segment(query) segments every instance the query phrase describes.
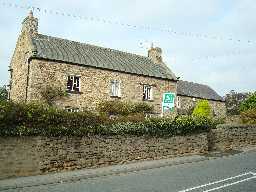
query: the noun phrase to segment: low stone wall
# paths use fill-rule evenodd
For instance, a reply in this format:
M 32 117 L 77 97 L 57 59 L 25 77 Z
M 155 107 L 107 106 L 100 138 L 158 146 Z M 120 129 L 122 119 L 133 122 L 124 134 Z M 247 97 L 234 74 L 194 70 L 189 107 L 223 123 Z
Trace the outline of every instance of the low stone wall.
M 63 170 L 68 170 L 84 168 L 93 168 L 142 160 L 149 160 L 167 158 L 179 155 L 207 153 L 208 149 L 213 150 L 224 150 L 235 149 L 248 146 L 256 146 L 256 125 L 252 126 L 246 125 L 221 125 L 214 129 L 208 134 L 204 133 L 185 137 L 179 136 L 168 138 L 142 137 L 130 136 L 101 136 L 79 137 L 6 137 L 0 137 L 0 179 L 3 179 L 16 176 L 23 176 L 34 175 Z
M 208 148 L 207 133 L 183 137 L 179 136 L 167 138 L 138 137 L 112 136 L 72 137 L 54 137 L 50 138 L 44 137 L 8 137 L 6 138 L 0 137 L 0 179 L 16 176 L 24 176 L 40 174 L 47 172 L 85 168 L 92 168 L 129 162 L 140 160 L 167 158 L 173 156 L 185 154 L 197 154 L 207 152 Z
M 217 129 L 213 129 L 211 133 L 210 134 L 209 144 L 209 148 L 213 150 L 219 150 L 223 151 L 231 149 L 237 149 L 248 146 L 256 146 L 256 125 L 240 125 L 225 124 L 217 126 Z

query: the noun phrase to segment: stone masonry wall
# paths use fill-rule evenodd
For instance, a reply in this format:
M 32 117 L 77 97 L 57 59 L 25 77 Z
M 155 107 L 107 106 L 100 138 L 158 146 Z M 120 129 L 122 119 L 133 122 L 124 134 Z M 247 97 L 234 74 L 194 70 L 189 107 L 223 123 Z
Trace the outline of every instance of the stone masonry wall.
M 223 151 L 231 149 L 238 149 L 247 146 L 256 146 L 256 125 L 235 125 L 229 124 L 231 125 L 224 125 L 226 124 L 217 126 L 217 129 L 213 129 L 210 135 L 210 141 L 209 145 L 210 149 L 215 150 L 219 150 Z
M 40 100 L 40 89 L 48 84 L 57 87 L 62 87 L 65 91 L 68 75 L 76 75 L 81 76 L 81 93 L 77 94 L 71 94 L 66 98 L 55 103 L 62 108 L 69 106 L 80 108 L 95 108 L 99 102 L 106 100 L 111 100 L 120 99 L 126 101 L 135 101 L 137 102 L 142 101 L 143 95 L 143 84 L 148 84 L 153 86 L 153 101 L 144 101 L 154 105 L 156 112 L 161 113 L 161 101 L 163 93 L 169 91 L 176 93 L 176 82 L 168 80 L 164 80 L 160 79 L 132 74 L 123 73 L 106 70 L 96 69 L 96 68 L 80 66 L 43 60 L 34 59 L 31 63 L 31 73 L 30 71 L 31 78 L 28 93 L 28 100 Z M 121 98 L 113 98 L 110 96 L 111 80 L 117 80 L 121 81 Z
M 208 149 L 207 134 L 196 135 L 183 137 L 179 136 L 170 138 L 156 138 L 138 137 L 134 136 L 130 137 L 120 136 L 104 136 L 99 137 L 95 136 L 89 137 L 54 137 L 50 138 L 44 137 L 8 137 L 6 138 L 0 137 L 0 179 L 16 176 L 24 176 L 40 174 L 47 172 L 85 168 L 92 168 L 124 163 L 138 160 L 155 159 L 168 158 L 176 155 L 205 153 Z
M 195 107 L 197 102 L 201 99 L 197 98 L 195 98 L 184 96 L 179 96 L 180 100 L 180 110 L 182 113 L 186 113 L 186 111 L 190 110 L 194 107 Z M 210 100 L 208 100 L 211 107 L 213 111 L 213 114 L 220 117 L 225 117 L 226 115 L 226 109 L 225 102 Z
M 24 102 L 26 99 L 26 95 L 27 79 L 29 66 L 28 61 L 28 59 L 32 53 L 31 42 L 30 43 L 31 40 L 28 34 L 23 34 L 19 36 L 13 56 L 11 61 L 10 68 L 12 70 L 11 75 L 10 86 L 11 84 L 10 95 L 10 99 L 14 101 L 20 102 Z

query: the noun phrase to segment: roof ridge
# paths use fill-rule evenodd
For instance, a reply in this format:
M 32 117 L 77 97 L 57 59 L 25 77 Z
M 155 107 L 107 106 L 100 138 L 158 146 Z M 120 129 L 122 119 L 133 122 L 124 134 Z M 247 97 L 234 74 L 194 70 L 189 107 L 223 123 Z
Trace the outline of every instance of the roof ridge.
M 223 100 L 222 96 L 221 96 L 212 88 L 209 85 L 205 84 L 196 83 L 191 81 L 181 80 L 179 80 L 178 82 L 178 87 L 177 91 L 181 93 L 178 94 L 184 94 L 190 96 L 199 97 L 203 98 L 204 97 L 210 99 L 221 100 L 221 101 Z M 198 95 L 194 93 L 193 93 L 190 91 L 194 89 L 192 88 L 198 89 L 203 88 L 203 87 L 207 89 L 212 92 L 213 95 L 209 96 Z M 179 81 L 181 82 L 180 84 Z
M 133 55 L 144 58 L 145 60 L 145 58 L 149 60 L 151 59 L 146 56 L 141 55 L 134 53 L 132 53 L 128 52 L 115 49 L 110 48 L 97 45 L 93 45 L 88 43 L 76 41 L 64 38 L 63 38 L 52 36 L 41 34 L 38 33 L 37 36 L 36 36 L 32 37 L 33 38 L 37 38 L 38 35 L 39 36 L 44 36 L 46 38 L 52 38 L 56 39 L 63 40 L 76 43 L 83 44 L 98 48 L 107 50 L 119 53 L 130 54 L 128 55 Z
M 195 82 L 191 81 L 182 80 L 178 80 L 180 81 L 194 84 L 207 86 L 208 87 L 212 89 L 209 85 Z

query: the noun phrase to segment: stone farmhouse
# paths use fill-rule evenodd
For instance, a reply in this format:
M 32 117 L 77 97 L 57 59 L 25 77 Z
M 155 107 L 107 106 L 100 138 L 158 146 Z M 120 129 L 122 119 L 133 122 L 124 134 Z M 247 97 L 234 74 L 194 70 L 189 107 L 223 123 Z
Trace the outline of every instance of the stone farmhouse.
M 157 47 L 151 47 L 148 51 L 147 57 L 111 49 L 44 35 L 38 33 L 38 19 L 34 17 L 32 12 L 23 20 L 22 27 L 10 65 L 10 84 L 9 99 L 15 102 L 25 102 L 39 100 L 43 97 L 40 94 L 43 87 L 50 86 L 63 89 L 68 92 L 69 97 L 56 101 L 56 105 L 61 108 L 71 111 L 77 111 L 85 109 L 94 109 L 101 101 L 110 100 L 115 100 L 141 102 L 147 102 L 153 105 L 156 113 L 161 113 L 162 107 L 162 97 L 164 92 L 171 92 L 178 96 L 175 99 L 175 108 L 187 109 L 194 105 L 197 100 L 202 98 L 210 100 L 210 102 L 216 115 L 225 114 L 225 104 L 220 96 L 208 86 L 181 81 L 174 74 L 163 61 L 161 56 L 162 50 Z

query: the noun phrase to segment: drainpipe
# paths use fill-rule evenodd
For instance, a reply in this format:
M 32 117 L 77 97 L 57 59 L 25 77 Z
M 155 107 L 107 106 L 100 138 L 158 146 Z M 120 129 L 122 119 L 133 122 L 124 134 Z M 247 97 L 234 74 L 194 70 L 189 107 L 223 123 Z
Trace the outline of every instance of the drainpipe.
M 28 98 L 28 90 L 29 82 L 30 68 L 30 64 L 32 59 L 31 58 L 30 56 L 28 59 L 27 77 L 26 85 L 25 98 L 25 102 L 27 102 Z

